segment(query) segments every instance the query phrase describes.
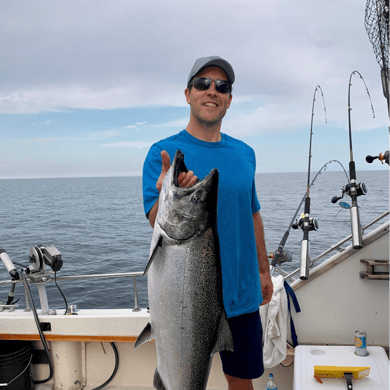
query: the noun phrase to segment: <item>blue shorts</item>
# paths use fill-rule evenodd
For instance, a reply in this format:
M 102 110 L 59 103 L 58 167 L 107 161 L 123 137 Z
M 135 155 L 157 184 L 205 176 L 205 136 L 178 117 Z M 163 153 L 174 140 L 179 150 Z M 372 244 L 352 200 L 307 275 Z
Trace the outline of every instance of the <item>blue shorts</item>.
M 264 372 L 262 342 L 262 327 L 258 309 L 256 312 L 235 317 L 228 319 L 233 338 L 234 346 L 234 351 L 226 351 L 220 352 L 221 359 L 224 373 L 230 376 L 243 379 L 252 379 L 259 378 Z

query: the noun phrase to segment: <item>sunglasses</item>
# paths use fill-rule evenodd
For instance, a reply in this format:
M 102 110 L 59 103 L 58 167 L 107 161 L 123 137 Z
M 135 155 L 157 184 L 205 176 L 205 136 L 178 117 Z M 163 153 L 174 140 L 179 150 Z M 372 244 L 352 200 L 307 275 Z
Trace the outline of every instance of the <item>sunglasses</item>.
M 213 81 L 214 81 L 216 91 L 223 94 L 232 92 L 231 91 L 231 85 L 228 81 L 217 79 L 215 80 L 208 78 L 195 78 L 192 83 L 193 85 L 197 90 L 204 91 L 209 89 Z

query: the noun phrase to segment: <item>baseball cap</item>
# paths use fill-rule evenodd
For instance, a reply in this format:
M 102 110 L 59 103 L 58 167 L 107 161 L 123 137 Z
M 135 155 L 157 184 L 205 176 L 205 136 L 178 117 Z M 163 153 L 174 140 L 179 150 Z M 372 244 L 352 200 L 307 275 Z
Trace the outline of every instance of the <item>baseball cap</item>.
M 226 74 L 231 84 L 233 84 L 235 80 L 235 75 L 232 66 L 225 60 L 218 56 L 210 56 L 208 57 L 202 57 L 197 59 L 194 64 L 192 68 L 188 78 L 187 85 L 188 86 L 192 78 L 203 69 L 208 66 L 216 66 L 221 68 Z

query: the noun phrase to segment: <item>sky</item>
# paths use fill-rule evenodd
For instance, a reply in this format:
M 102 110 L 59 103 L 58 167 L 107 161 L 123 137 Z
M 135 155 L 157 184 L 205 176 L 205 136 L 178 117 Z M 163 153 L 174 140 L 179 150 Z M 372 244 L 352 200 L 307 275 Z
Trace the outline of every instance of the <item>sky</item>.
M 364 26 L 366 0 L 213 0 L 141 0 L 89 0 L 77 1 L 21 0 L 0 2 L 0 178 L 86 177 L 97 176 L 139 176 L 149 147 L 154 143 L 184 129 L 188 123 L 189 111 L 184 95 L 188 74 L 195 60 L 202 56 L 219 55 L 230 62 L 236 74 L 232 103 L 222 123 L 222 132 L 243 140 L 256 151 L 258 173 L 307 172 L 313 99 L 316 86 L 320 85 L 325 100 L 326 116 L 321 93 L 317 90 L 314 111 L 311 167 L 315 172 L 330 159 L 338 159 L 347 169 L 350 158 L 348 128 L 348 90 L 351 73 L 356 70 L 362 75 L 369 91 L 375 115 L 364 83 L 357 73 L 352 76 L 351 95 L 351 115 L 353 155 L 358 170 L 385 169 L 377 160 L 370 165 L 365 162 L 365 155 L 376 155 L 389 149 L 389 122 L 386 101 L 383 96 L 379 66 Z

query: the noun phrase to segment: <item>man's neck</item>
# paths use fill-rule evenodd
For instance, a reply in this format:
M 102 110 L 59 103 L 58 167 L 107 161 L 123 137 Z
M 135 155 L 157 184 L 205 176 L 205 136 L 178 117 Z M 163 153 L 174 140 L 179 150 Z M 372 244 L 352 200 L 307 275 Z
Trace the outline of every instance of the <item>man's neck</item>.
M 196 138 L 207 142 L 218 142 L 222 140 L 220 129 L 220 123 L 214 126 L 195 126 L 190 122 L 186 129 L 189 134 L 190 134 Z

